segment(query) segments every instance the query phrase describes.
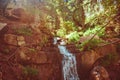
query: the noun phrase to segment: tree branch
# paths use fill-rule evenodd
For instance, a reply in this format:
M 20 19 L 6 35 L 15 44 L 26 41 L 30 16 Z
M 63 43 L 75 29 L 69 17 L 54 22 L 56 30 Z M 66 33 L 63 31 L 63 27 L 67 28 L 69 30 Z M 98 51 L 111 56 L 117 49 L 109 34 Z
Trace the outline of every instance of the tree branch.
M 108 25 L 111 21 L 116 19 L 119 18 L 120 18 L 120 16 L 117 16 L 113 17 L 110 21 L 100 28 L 100 30 L 95 33 L 88 41 L 89 42 L 99 33 L 102 29 Z

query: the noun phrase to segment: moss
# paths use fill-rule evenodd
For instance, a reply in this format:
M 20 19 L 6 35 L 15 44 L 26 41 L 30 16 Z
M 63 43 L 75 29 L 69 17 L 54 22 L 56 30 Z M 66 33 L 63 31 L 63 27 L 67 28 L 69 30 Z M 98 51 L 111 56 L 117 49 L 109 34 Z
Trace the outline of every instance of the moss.
M 108 66 L 108 65 L 112 64 L 118 60 L 119 56 L 115 53 L 110 53 L 104 57 L 105 58 L 101 60 L 101 64 L 104 66 Z
M 28 75 L 33 75 L 34 76 L 38 74 L 38 70 L 30 67 L 28 66 L 26 67 L 24 67 L 23 70 L 23 74 L 27 75 L 30 76 Z

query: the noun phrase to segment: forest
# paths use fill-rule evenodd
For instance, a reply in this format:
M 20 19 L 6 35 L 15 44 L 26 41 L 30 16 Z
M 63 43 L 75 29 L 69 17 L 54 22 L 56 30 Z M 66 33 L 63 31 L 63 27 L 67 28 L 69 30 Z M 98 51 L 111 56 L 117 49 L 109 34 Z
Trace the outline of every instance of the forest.
M 120 80 L 120 75 L 119 77 L 120 71 L 120 0 L 0 0 L 0 80 Z

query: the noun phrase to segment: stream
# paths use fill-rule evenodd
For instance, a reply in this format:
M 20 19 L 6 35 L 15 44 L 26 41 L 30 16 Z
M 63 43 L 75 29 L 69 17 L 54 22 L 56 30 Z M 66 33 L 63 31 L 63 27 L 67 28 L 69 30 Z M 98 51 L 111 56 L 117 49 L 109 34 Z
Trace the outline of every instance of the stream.
M 62 64 L 63 68 L 63 74 L 64 80 L 80 80 L 77 73 L 76 60 L 76 58 L 74 54 L 70 53 L 67 49 L 65 45 L 58 44 L 58 48 L 60 51 L 60 52 L 63 56 Z M 57 39 L 54 39 L 54 44 L 57 44 Z

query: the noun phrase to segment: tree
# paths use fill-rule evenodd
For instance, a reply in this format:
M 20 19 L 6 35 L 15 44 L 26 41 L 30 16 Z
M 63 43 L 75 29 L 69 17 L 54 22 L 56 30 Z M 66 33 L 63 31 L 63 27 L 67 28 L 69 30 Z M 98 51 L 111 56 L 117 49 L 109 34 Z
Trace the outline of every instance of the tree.
M 56 28 L 59 33 L 61 32 L 64 35 L 69 35 L 69 33 L 71 33 L 75 31 L 79 32 L 83 32 L 83 35 L 86 30 L 87 32 L 87 29 L 91 28 L 96 28 L 93 30 L 97 30 L 92 33 L 93 34 L 95 34 L 95 32 L 100 32 L 101 28 L 108 26 L 105 24 L 109 24 L 109 23 L 112 19 L 113 18 L 118 14 L 120 13 L 119 8 L 120 10 L 120 0 L 50 0 L 52 1 L 48 0 L 50 1 L 45 1 L 49 4 L 50 4 L 51 11 L 53 11 L 56 15 L 59 21 L 59 23 L 56 27 L 58 28 Z M 77 29 L 70 29 L 70 25 L 71 27 L 76 27 Z M 74 25 L 71 24 L 73 23 Z M 93 29 L 89 29 L 91 30 Z

